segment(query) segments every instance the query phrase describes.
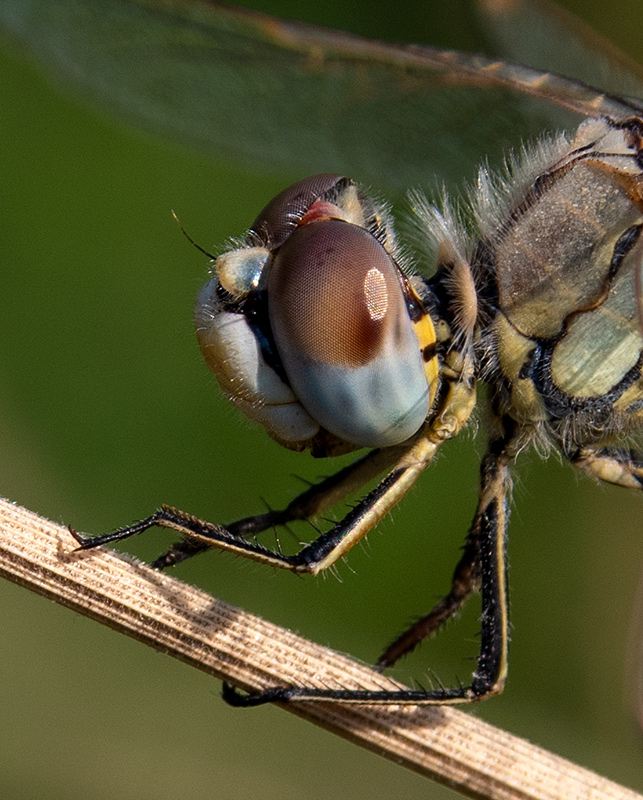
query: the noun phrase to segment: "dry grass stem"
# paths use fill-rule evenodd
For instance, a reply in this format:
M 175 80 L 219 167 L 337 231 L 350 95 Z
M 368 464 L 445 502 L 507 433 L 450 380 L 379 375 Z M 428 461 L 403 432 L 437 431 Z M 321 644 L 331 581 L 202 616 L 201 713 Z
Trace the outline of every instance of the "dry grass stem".
M 390 681 L 366 667 L 219 600 L 168 575 L 157 572 L 135 560 L 102 548 L 95 551 L 77 552 L 68 530 L 9 502 L 0 499 L 0 575 L 248 691 L 286 683 L 351 687 L 381 688 Z M 291 712 L 472 797 L 508 800 L 591 800 L 641 800 L 641 796 L 463 712 L 451 708 L 358 706 L 309 702 L 282 706 Z M 238 711 L 249 715 L 261 710 Z

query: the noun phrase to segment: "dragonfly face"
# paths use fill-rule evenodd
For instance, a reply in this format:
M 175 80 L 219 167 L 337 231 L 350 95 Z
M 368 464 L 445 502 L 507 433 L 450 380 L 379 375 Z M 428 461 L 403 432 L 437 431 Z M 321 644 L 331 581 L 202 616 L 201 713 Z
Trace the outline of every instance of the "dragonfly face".
M 474 591 L 482 595 L 481 650 L 470 685 L 447 689 L 364 692 L 358 688 L 278 687 L 247 698 L 226 690 L 228 701 L 248 705 L 271 701 L 330 699 L 347 702 L 408 703 L 457 703 L 480 699 L 502 690 L 507 670 L 508 615 L 505 547 L 511 465 L 519 452 L 531 445 L 560 450 L 572 463 L 604 481 L 641 489 L 643 457 L 630 443 L 641 428 L 643 403 L 641 314 L 642 108 L 637 102 L 601 93 L 575 80 L 462 53 L 367 43 L 351 35 L 270 21 L 271 48 L 296 36 L 302 52 L 327 54 L 330 75 L 355 78 L 355 65 L 373 78 L 375 100 L 387 100 L 391 82 L 403 73 L 418 97 L 461 86 L 534 98 L 588 117 L 569 137 L 550 138 L 512 162 L 504 175 L 494 175 L 484 166 L 463 213 L 447 202 L 435 207 L 415 194 L 413 203 L 431 261 L 430 274 L 422 275 L 399 248 L 388 211 L 348 179 L 332 173 L 317 174 L 286 189 L 259 214 L 246 238 L 216 260 L 213 276 L 197 300 L 197 336 L 207 363 L 232 401 L 283 446 L 322 457 L 368 447 L 371 452 L 298 496 L 286 509 L 247 518 L 222 529 L 167 506 L 141 522 L 105 536 L 78 539 L 84 548 L 130 536 L 156 524 L 173 528 L 188 536 L 154 563 L 167 567 L 211 546 L 296 572 L 317 574 L 337 561 L 398 503 L 442 445 L 465 427 L 476 402 L 476 382 L 483 381 L 489 386 L 489 443 L 481 466 L 480 499 L 449 593 L 381 655 L 379 667 L 388 667 L 454 616 Z M 255 542 L 253 536 L 275 526 L 315 516 L 384 473 L 380 482 L 338 523 L 294 555 L 273 552 Z M 248 15 L 242 21 L 267 38 L 268 21 Z M 213 10 L 228 25 L 229 9 Z M 304 73 L 311 60 L 296 65 Z
M 435 399 L 439 368 L 434 325 L 415 289 L 396 263 L 395 240 L 385 211 L 372 204 L 350 181 L 329 174 L 300 181 L 277 198 L 256 219 L 245 247 L 219 257 L 215 267 L 217 275 L 202 291 L 196 307 L 196 327 L 201 351 L 225 392 L 248 416 L 264 424 L 269 434 L 288 448 L 300 450 L 309 448 L 317 455 L 331 455 L 361 447 L 386 447 L 406 441 L 424 422 Z

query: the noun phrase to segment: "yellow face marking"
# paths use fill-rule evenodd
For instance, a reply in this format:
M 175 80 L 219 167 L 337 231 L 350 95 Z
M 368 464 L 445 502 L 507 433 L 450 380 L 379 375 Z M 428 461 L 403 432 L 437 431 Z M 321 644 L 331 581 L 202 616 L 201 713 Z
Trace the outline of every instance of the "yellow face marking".
M 411 285 L 407 283 L 407 290 L 418 307 L 422 309 L 422 313 L 419 318 L 413 321 L 413 330 L 423 355 L 425 375 L 429 389 L 429 408 L 432 407 L 438 389 L 440 377 L 440 366 L 436 348 L 437 340 L 435 328 L 431 317 L 424 309 L 421 300 Z M 424 357 L 427 352 L 433 355 L 428 358 Z

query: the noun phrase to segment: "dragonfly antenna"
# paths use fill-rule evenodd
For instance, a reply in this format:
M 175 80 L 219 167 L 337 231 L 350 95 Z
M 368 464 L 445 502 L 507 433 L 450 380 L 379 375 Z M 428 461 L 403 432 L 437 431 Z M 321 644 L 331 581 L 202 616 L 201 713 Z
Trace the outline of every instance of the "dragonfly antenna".
M 186 231 L 182 225 L 175 211 L 172 209 L 171 211 L 172 215 L 180 229 L 183 234 L 194 247 L 213 261 L 216 260 L 215 256 L 210 253 L 199 245 Z

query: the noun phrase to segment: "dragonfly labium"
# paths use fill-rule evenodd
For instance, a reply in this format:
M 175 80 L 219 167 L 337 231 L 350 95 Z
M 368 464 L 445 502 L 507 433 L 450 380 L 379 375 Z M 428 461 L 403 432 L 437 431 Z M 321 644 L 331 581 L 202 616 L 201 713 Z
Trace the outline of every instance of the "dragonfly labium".
M 417 193 L 412 196 L 416 230 L 431 266 L 425 275 L 399 245 L 389 208 L 348 178 L 329 172 L 302 179 L 272 199 L 251 225 L 248 234 L 214 260 L 211 277 L 197 299 L 196 334 L 206 362 L 233 403 L 282 446 L 323 458 L 367 448 L 352 464 L 307 489 L 284 508 L 221 526 L 165 506 L 144 520 L 99 537 L 76 536 L 83 549 L 119 540 L 158 526 L 175 529 L 183 537 L 154 563 L 163 569 L 213 546 L 268 565 L 314 575 L 336 563 L 400 501 L 442 446 L 465 428 L 476 403 L 476 383 L 486 384 L 487 449 L 481 463 L 479 502 L 447 595 L 382 652 L 378 668 L 388 668 L 456 614 L 471 595 L 480 592 L 482 608 L 479 657 L 471 680 L 464 686 L 372 691 L 289 685 L 244 696 L 228 686 L 223 695 L 234 705 L 253 705 L 273 701 L 320 700 L 366 703 L 458 703 L 479 700 L 502 691 L 507 672 L 508 616 L 506 561 L 506 535 L 512 463 L 520 452 L 535 445 L 544 454 L 556 449 L 578 468 L 605 482 L 639 490 L 643 484 L 643 452 L 635 446 L 643 427 L 643 356 L 641 271 L 643 259 L 643 103 L 595 90 L 580 81 L 459 52 L 369 42 L 347 34 L 270 20 L 271 45 L 296 34 L 300 48 L 358 56 L 366 49 L 369 60 L 439 83 L 506 90 L 544 100 L 586 117 L 571 133 L 547 136 L 508 160 L 505 171 L 493 172 L 483 165 L 465 203 L 430 203 Z M 262 531 L 319 515 L 379 476 L 379 482 L 339 521 L 293 555 L 269 549 L 254 539 Z

